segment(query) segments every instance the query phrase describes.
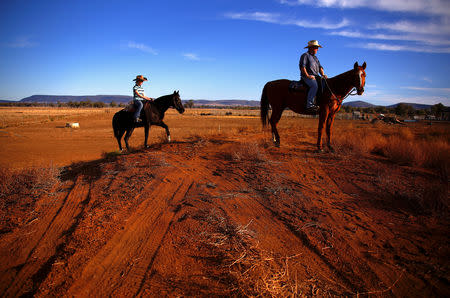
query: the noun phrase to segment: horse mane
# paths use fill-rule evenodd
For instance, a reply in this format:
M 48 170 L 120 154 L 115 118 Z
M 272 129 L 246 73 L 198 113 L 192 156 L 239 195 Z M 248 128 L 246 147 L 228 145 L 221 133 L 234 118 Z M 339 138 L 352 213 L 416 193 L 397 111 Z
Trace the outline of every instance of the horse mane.
M 155 99 L 154 102 L 156 104 L 161 103 L 167 100 L 167 98 L 172 96 L 174 94 L 171 94 L 167 95 L 161 96 Z
M 350 75 L 354 70 L 355 69 L 351 69 L 351 70 L 345 72 L 330 78 L 329 79 L 329 80 L 340 79 L 343 77 L 346 77 Z

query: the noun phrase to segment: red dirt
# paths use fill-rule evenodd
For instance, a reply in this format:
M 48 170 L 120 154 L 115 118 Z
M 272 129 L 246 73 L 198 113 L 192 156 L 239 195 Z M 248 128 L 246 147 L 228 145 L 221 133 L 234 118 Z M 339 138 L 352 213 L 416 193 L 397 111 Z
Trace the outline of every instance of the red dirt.
M 19 218 L 17 225 L 2 231 L 0 245 L 0 294 L 7 297 L 25 295 L 48 296 L 246 296 L 285 296 L 291 294 L 310 296 L 350 295 L 401 296 L 449 296 L 449 225 L 447 211 L 426 202 L 431 180 L 439 184 L 438 178 L 426 171 L 393 165 L 380 158 L 325 153 L 315 155 L 313 143 L 275 148 L 264 140 L 263 134 L 252 134 L 243 139 L 195 138 L 181 142 L 154 144 L 150 149 L 88 162 L 80 162 L 65 168 L 59 184 L 41 196 L 4 206 L 1 218 Z

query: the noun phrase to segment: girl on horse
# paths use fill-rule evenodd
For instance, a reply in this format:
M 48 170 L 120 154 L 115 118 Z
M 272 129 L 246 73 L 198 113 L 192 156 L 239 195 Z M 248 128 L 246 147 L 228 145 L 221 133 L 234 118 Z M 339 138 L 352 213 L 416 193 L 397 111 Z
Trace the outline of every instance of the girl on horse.
M 143 82 L 148 80 L 147 79 L 147 78 L 141 75 L 137 75 L 135 79 L 132 81 L 136 82 L 134 87 L 133 88 L 133 102 L 136 108 L 136 110 L 134 114 L 134 122 L 138 124 L 139 120 L 140 114 L 143 107 L 143 103 L 142 100 L 152 100 L 152 98 L 146 97 L 144 94 L 144 90 L 142 86 Z

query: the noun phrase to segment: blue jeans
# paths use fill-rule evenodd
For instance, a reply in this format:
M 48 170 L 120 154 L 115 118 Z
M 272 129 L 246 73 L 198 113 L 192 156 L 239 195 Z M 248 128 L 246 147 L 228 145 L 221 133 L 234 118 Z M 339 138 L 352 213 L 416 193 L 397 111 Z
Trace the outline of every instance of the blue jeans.
M 141 111 L 143 107 L 143 102 L 140 100 L 134 100 L 133 102 L 136 108 L 136 110 L 134 114 L 134 118 L 137 119 L 139 119 Z
M 318 85 L 316 80 L 310 79 L 303 76 L 302 77 L 302 78 L 309 87 L 310 88 L 307 95 L 307 99 L 306 108 L 308 108 L 314 105 L 314 98 L 316 95 L 318 89 Z

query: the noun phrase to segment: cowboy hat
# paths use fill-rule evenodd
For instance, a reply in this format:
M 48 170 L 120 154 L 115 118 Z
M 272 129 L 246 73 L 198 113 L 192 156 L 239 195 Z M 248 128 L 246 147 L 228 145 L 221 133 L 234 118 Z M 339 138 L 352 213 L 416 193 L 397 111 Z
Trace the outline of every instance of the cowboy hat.
M 307 46 L 304 48 L 314 47 L 318 47 L 322 48 L 321 44 L 320 46 L 317 40 L 312 40 L 310 41 L 309 41 Z
M 137 75 L 135 79 L 132 81 L 139 81 L 137 80 L 142 81 L 147 81 L 147 78 L 142 75 Z

